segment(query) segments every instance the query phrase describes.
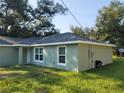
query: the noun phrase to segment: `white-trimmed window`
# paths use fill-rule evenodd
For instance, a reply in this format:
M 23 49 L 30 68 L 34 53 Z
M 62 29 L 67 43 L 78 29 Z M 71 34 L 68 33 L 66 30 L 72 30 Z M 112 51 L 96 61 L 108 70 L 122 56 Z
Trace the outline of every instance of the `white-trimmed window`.
M 63 65 L 67 64 L 66 63 L 66 47 L 64 46 L 59 46 L 58 49 L 58 64 Z
M 43 62 L 43 48 L 39 47 L 35 48 L 34 49 L 34 61 L 39 62 Z

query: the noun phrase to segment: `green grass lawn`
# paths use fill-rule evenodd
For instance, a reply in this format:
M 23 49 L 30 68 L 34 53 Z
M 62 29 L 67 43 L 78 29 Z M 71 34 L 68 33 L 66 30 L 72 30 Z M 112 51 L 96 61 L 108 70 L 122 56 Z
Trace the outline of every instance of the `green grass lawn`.
M 18 66 L 12 67 L 0 68 L 0 93 L 124 93 L 124 59 L 115 59 L 113 64 L 106 66 L 102 68 L 88 71 L 79 73 L 74 72 L 70 72 L 53 69 L 40 67 L 41 66 L 30 66 L 32 65 L 24 66 Z

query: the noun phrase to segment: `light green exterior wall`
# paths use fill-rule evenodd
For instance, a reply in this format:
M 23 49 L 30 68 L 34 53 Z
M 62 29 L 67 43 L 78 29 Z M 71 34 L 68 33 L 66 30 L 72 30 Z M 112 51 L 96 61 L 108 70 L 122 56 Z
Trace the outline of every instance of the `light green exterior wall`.
M 31 50 L 28 56 L 30 55 L 29 62 L 30 60 L 30 63 L 43 66 L 46 67 L 48 67 L 60 69 L 74 71 L 84 71 L 89 69 L 94 68 L 95 64 L 95 60 L 99 60 L 103 62 L 103 66 L 104 65 L 112 63 L 112 47 L 102 46 L 97 45 L 81 44 L 70 44 L 66 45 L 63 46 L 66 46 L 67 52 L 67 56 L 66 54 L 67 59 L 66 60 L 66 66 L 58 65 L 57 59 L 58 61 L 57 50 L 58 45 L 50 46 L 43 46 L 44 50 L 44 61 L 43 63 L 39 62 L 35 62 L 34 59 L 34 47 L 5 47 L 0 47 L 0 66 L 15 65 L 20 63 L 23 64 L 27 63 L 27 49 Z M 92 55 L 92 58 L 89 54 L 89 48 Z M 59 46 L 61 46 L 60 44 Z M 19 56 L 20 54 L 20 58 Z
M 47 67 L 56 68 L 61 69 L 74 71 L 78 71 L 78 48 L 77 44 L 74 44 L 70 45 L 65 45 L 67 49 L 67 61 L 65 66 L 62 66 L 58 65 L 57 58 L 57 46 L 46 46 L 42 47 L 44 48 L 44 62 L 43 63 L 37 62 L 34 61 L 34 48 L 31 48 L 31 63 L 38 65 L 39 65 Z
M 0 50 L 0 66 L 5 66 L 14 65 L 18 64 L 18 48 L 12 47 L 4 47 L 6 46 L 2 47 L 1 45 Z
M 78 47 L 78 67 L 79 71 L 82 71 L 87 70 L 91 67 L 90 66 L 88 55 L 88 45 L 86 44 L 79 44 Z
M 112 63 L 112 55 L 113 51 L 112 53 L 112 47 L 102 46 L 98 46 L 94 45 L 92 46 L 93 50 L 93 58 L 94 62 L 96 60 L 100 60 L 104 63 L 102 64 L 104 65 Z
M 38 65 L 40 65 L 46 67 L 56 68 L 61 69 L 75 71 L 84 71 L 95 67 L 95 61 L 98 60 L 102 61 L 104 65 L 112 63 L 112 47 L 102 46 L 97 45 L 81 44 L 73 44 L 69 45 L 65 45 L 67 49 L 67 62 L 66 66 L 62 66 L 58 65 L 57 58 L 57 46 L 46 46 L 42 47 L 44 48 L 44 61 L 43 63 L 39 62 L 35 62 L 34 59 L 34 47 L 33 47 L 30 49 L 31 51 L 31 55 L 30 53 L 31 59 L 30 58 L 31 62 L 32 63 Z M 88 52 L 89 53 L 91 53 L 89 56 Z M 90 52 L 89 52 L 89 48 L 90 48 Z M 92 53 L 92 57 L 91 55 Z
M 95 67 L 95 61 L 98 60 L 102 61 L 103 62 L 103 66 L 104 65 L 112 63 L 112 47 L 102 46 L 96 45 L 82 44 L 78 44 L 78 59 L 79 59 L 78 63 L 78 67 L 79 71 L 84 71 Z M 89 51 L 89 47 L 90 48 L 90 52 Z M 91 53 L 89 55 L 88 52 Z

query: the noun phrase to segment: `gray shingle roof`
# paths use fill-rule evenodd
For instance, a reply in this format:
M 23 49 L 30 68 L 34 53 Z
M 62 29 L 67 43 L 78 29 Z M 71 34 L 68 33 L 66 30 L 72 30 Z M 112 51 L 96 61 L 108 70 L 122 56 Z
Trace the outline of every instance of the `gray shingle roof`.
M 80 41 L 78 40 L 83 41 L 88 41 L 97 42 L 95 40 L 91 40 L 91 39 L 85 37 L 83 38 L 79 36 L 72 33 L 71 33 L 67 32 L 69 33 L 58 34 L 43 38 L 41 37 L 34 37 L 25 39 L 17 43 L 20 44 L 30 44 L 28 45 L 35 44 L 41 44 L 54 43 L 68 42 L 71 41 Z
M 3 45 L 12 45 L 19 41 L 19 39 L 17 38 L 12 38 L 8 37 L 0 36 L 0 44 Z
M 58 34 L 48 37 L 40 39 L 34 43 L 36 44 L 40 44 L 53 43 L 65 42 L 74 41 L 85 41 L 98 42 L 96 41 L 95 40 L 84 37 L 83 38 L 79 36 L 72 33 L 67 32 L 69 33 Z
M 26 44 L 30 45 L 33 44 L 39 40 L 42 40 L 42 37 L 30 37 L 32 38 L 27 38 L 22 40 L 18 42 L 16 43 L 18 44 Z
M 12 45 L 10 42 L 0 39 L 0 44 L 4 45 L 8 44 L 6 45 Z
M 6 38 L 4 37 L 0 37 L 0 44 L 21 44 L 28 45 L 39 44 L 43 44 L 52 43 L 50 44 L 55 43 L 67 42 L 72 41 L 82 41 L 91 42 L 102 43 L 95 40 L 84 37 L 83 38 L 79 36 L 72 33 L 67 32 L 69 33 L 58 34 L 47 37 L 41 38 L 43 37 L 34 37 L 23 39 L 16 38 L 12 38 L 6 37 Z M 105 44 L 104 42 L 103 44 Z

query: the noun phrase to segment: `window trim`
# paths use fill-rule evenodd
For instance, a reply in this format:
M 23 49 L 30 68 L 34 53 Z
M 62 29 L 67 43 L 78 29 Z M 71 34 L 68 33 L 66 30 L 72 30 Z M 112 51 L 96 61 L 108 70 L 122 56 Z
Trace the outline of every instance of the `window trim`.
M 38 62 L 43 63 L 44 62 L 44 47 L 38 47 L 34 47 L 34 59 L 33 57 L 34 61 L 34 62 Z M 39 48 L 37 49 L 42 48 L 43 50 L 43 60 L 41 61 L 42 60 L 37 60 L 35 59 L 36 53 L 35 55 L 36 51 L 35 53 L 36 49 L 37 48 Z
M 57 64 L 61 66 L 66 66 L 67 62 L 67 47 L 64 45 L 60 46 L 57 46 Z M 65 48 L 65 63 L 60 63 L 59 60 L 59 48 L 60 48 L 63 47 Z

